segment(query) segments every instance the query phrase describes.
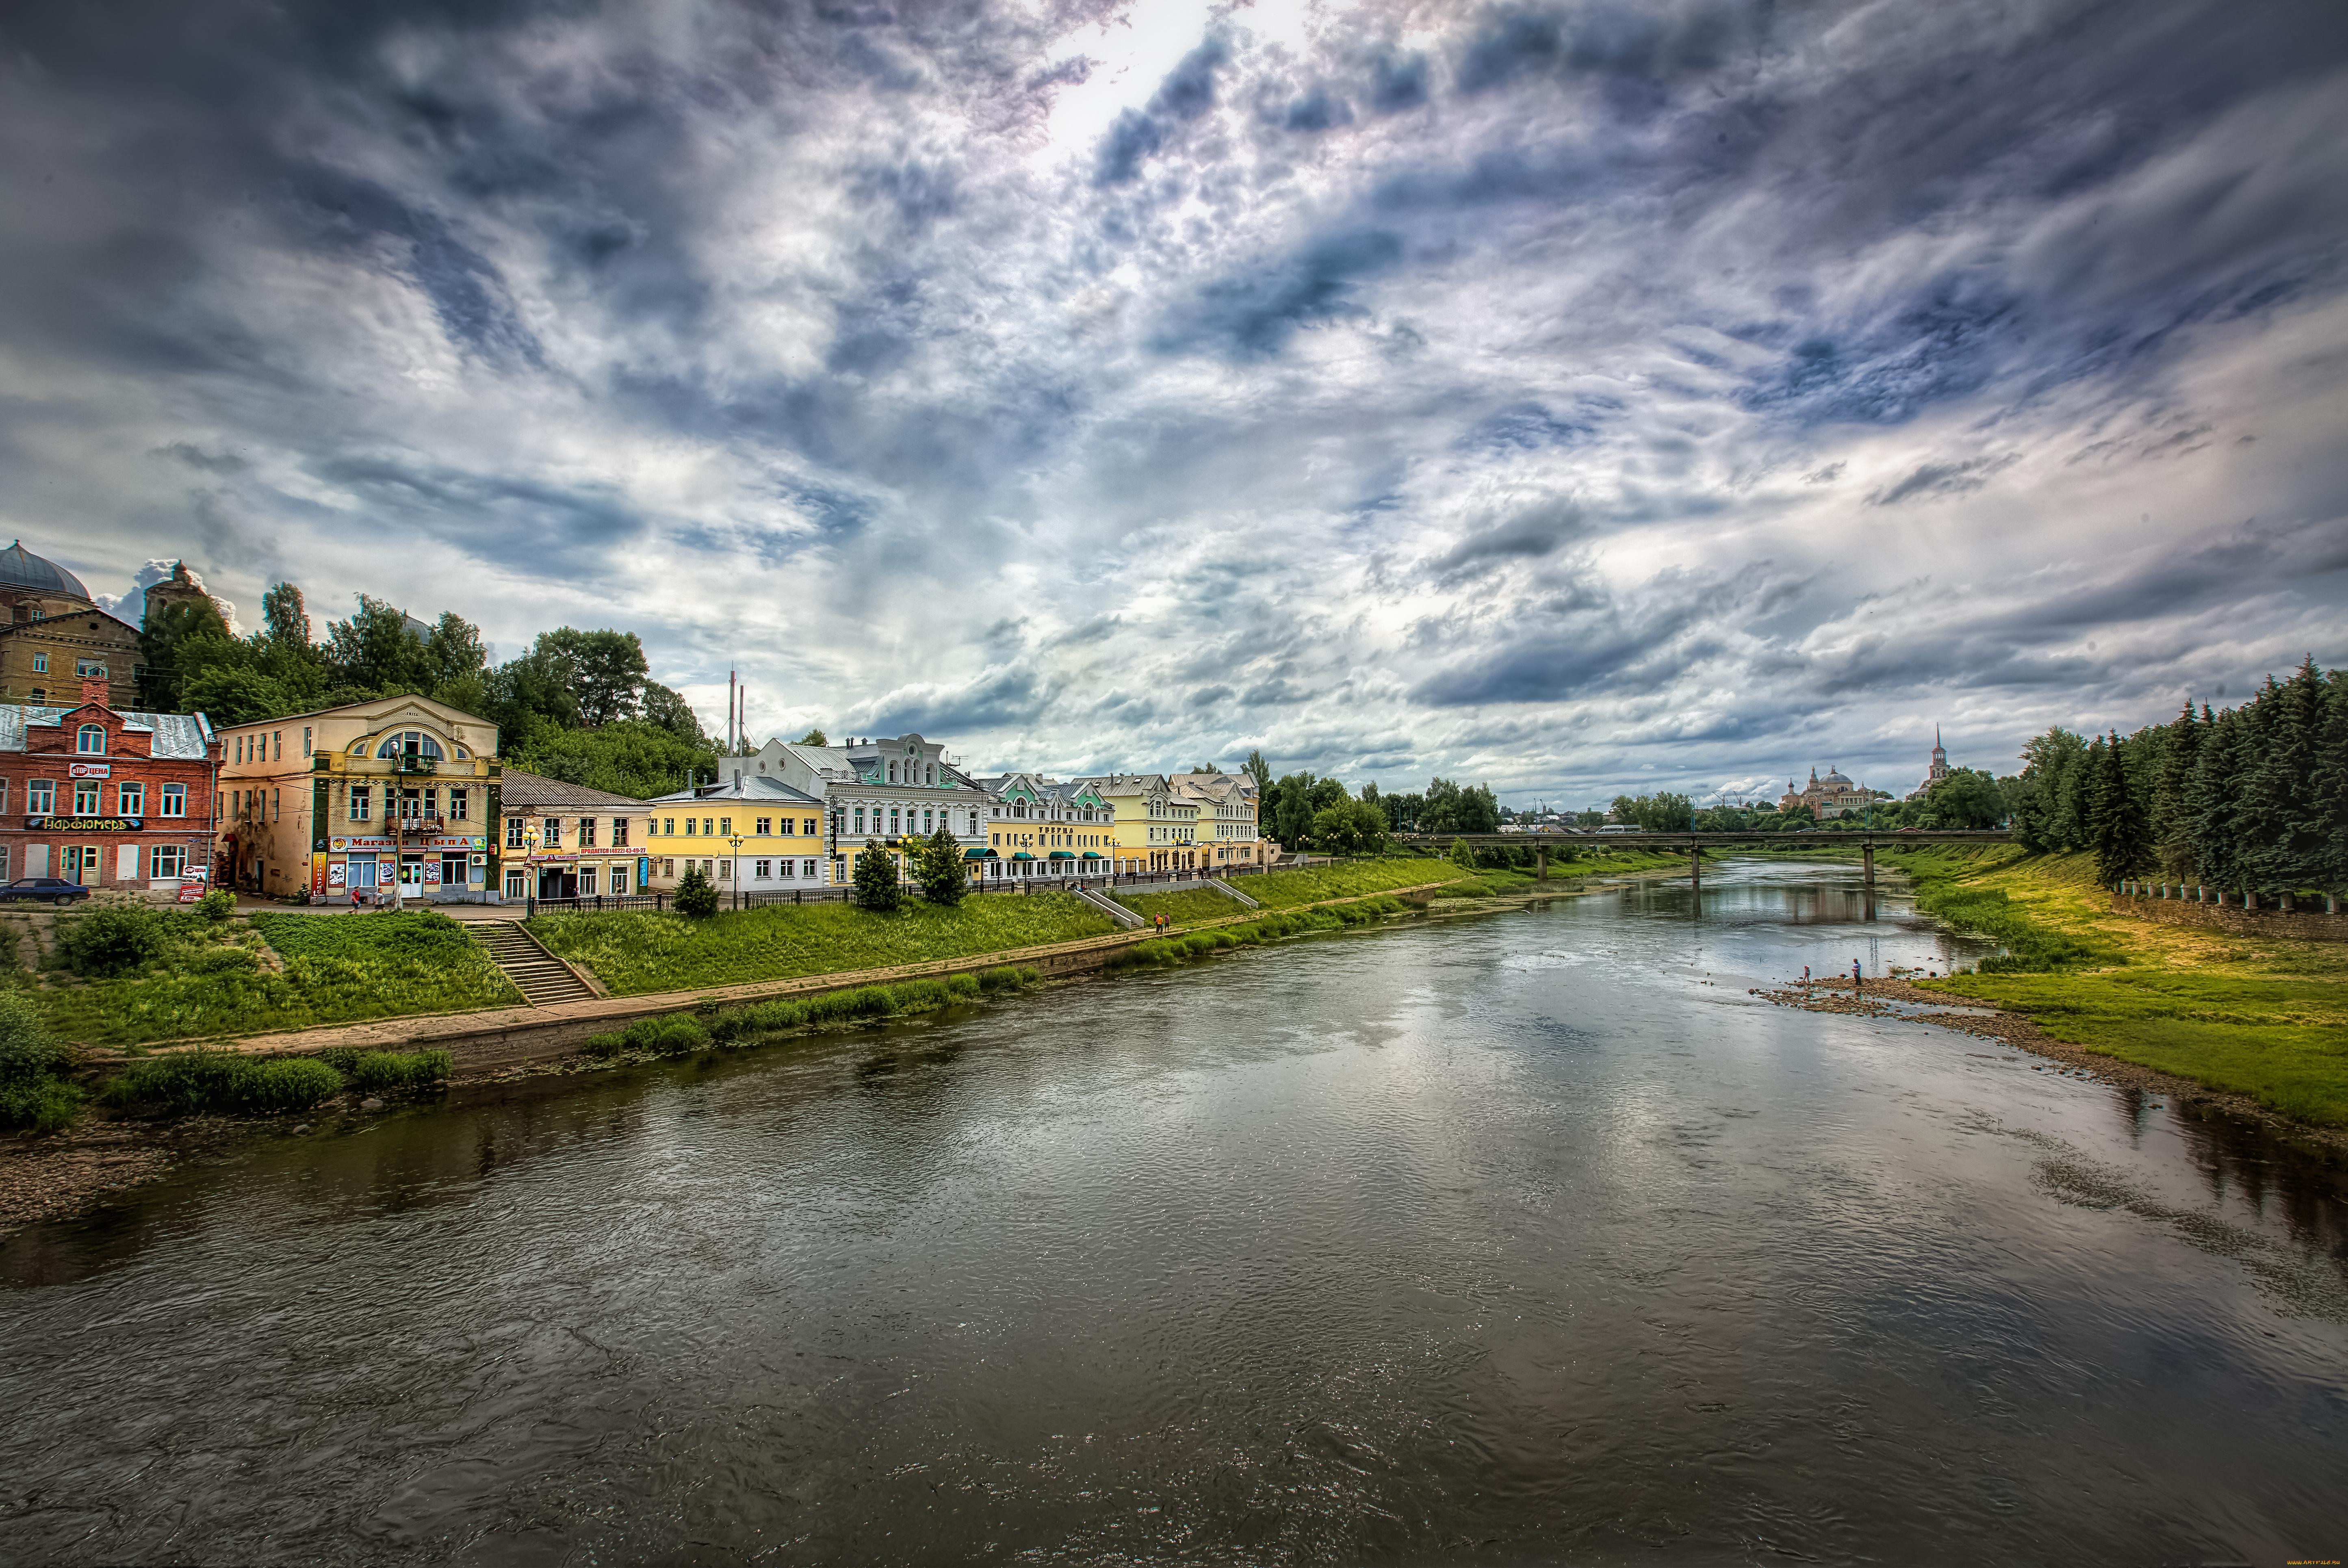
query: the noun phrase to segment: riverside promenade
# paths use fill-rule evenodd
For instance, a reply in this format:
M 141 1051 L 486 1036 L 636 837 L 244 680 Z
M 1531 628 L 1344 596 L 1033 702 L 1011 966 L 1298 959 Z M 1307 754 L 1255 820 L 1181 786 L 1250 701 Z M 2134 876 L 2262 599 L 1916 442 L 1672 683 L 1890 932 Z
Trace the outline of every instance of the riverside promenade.
M 366 1050 L 448 1049 L 459 1077 L 571 1055 L 591 1036 L 623 1027 L 638 1017 L 689 1010 L 706 1005 L 734 1006 L 986 970 L 1007 965 L 1033 967 L 1049 980 L 1097 971 L 1117 953 L 1159 935 L 1145 928 L 1061 943 L 904 965 L 625 996 L 602 996 L 537 1006 L 521 1005 L 458 1013 L 409 1015 L 302 1029 L 180 1041 L 150 1047 L 150 1054 L 201 1048 L 260 1056 L 307 1055 L 339 1047 Z M 1178 930 L 1195 932 L 1282 913 L 1356 903 L 1365 898 L 1425 896 L 1447 884 L 1435 882 L 1275 910 L 1235 910 L 1230 917 L 1188 923 Z M 92 1061 L 102 1066 L 127 1059 L 119 1051 L 96 1051 Z

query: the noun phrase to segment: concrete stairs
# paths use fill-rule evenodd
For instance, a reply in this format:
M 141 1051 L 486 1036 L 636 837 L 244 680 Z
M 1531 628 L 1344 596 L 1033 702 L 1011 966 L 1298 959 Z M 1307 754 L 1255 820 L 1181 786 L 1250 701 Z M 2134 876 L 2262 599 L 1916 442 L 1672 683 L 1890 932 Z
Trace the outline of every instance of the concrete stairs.
M 1245 907 L 1251 909 L 1261 909 L 1260 903 L 1233 886 L 1229 880 L 1219 879 L 1209 879 L 1210 885 Z
M 516 985 L 530 1006 L 537 1006 L 594 999 L 599 994 L 576 971 L 547 951 L 515 921 L 466 922 L 468 931 L 489 950 L 493 961 Z
M 1080 899 L 1107 914 L 1124 928 L 1138 928 L 1144 923 L 1141 915 L 1116 900 L 1089 889 L 1079 887 L 1073 890 Z

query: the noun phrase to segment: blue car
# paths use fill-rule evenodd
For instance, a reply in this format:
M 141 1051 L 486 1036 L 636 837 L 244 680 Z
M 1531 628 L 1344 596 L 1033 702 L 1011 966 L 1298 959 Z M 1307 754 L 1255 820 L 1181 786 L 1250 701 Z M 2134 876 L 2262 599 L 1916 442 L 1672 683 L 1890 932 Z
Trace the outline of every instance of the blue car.
M 88 897 L 90 891 L 88 887 L 55 877 L 22 878 L 0 887 L 0 902 L 47 902 L 60 907 Z

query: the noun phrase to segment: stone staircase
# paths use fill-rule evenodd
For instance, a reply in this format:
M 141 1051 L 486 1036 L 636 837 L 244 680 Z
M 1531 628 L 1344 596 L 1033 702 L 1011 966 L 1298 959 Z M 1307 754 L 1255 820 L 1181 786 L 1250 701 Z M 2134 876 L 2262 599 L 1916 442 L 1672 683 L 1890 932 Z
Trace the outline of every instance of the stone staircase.
M 517 985 L 531 1006 L 592 999 L 597 994 L 572 968 L 552 955 L 514 921 L 466 922 L 469 932 L 488 949 L 498 967 Z

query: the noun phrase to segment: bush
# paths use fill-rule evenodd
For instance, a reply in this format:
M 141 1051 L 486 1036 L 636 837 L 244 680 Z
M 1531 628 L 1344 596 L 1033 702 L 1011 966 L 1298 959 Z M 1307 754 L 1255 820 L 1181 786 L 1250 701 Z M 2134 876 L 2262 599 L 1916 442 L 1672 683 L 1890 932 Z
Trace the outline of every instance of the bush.
M 1042 984 L 1040 973 L 1031 966 L 1001 965 L 983 971 L 974 977 L 981 994 L 991 995 L 1005 991 L 1014 991 Z
M 54 1039 L 29 1002 L 20 993 L 0 993 L 0 1128 L 46 1133 L 61 1130 L 74 1119 L 86 1098 L 84 1089 L 66 1078 L 77 1065 L 74 1052 Z
M 428 1050 L 408 1053 L 388 1052 L 354 1052 L 349 1065 L 341 1068 L 352 1090 L 363 1092 L 427 1088 L 445 1081 L 453 1067 L 451 1054 L 445 1050 Z
M 924 898 L 932 903 L 952 907 L 961 902 L 969 889 L 968 863 L 962 846 L 942 821 L 933 835 L 925 841 L 918 858 L 917 872 Z
M 77 973 L 88 977 L 102 978 L 137 972 L 159 953 L 164 942 L 164 921 L 157 911 L 132 904 L 109 904 L 61 923 L 57 944 L 69 966 Z
M 627 1047 L 626 1036 L 622 1031 L 611 1031 L 592 1036 L 581 1046 L 582 1054 L 596 1059 L 609 1059 L 621 1054 Z
M 855 859 L 852 876 L 852 897 L 858 907 L 876 913 L 892 913 L 900 906 L 901 893 L 897 868 L 891 857 L 879 845 L 868 845 Z
M 143 1109 L 160 1115 L 185 1115 L 204 1112 L 266 1114 L 305 1109 L 343 1090 L 344 1076 L 316 1056 L 257 1059 L 225 1051 L 199 1048 L 137 1060 L 107 1086 L 99 1097 L 109 1104 Z
M 715 889 L 698 865 L 690 865 L 674 897 L 674 906 L 679 913 L 695 919 L 708 918 L 716 913 L 718 902 Z
M 234 894 L 225 888 L 213 888 L 197 899 L 191 908 L 203 919 L 215 923 L 226 921 L 233 914 L 235 906 Z

